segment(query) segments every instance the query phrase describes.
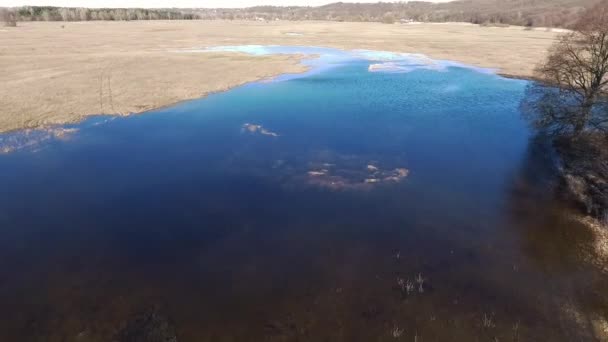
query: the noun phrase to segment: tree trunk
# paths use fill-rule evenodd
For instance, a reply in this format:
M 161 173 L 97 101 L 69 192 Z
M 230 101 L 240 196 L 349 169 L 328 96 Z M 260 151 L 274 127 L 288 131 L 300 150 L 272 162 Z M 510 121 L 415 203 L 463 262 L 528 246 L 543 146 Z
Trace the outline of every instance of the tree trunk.
M 594 105 L 589 101 L 585 101 L 581 107 L 581 111 L 580 115 L 576 120 L 574 127 L 574 131 L 573 134 L 575 139 L 581 136 L 590 120 L 591 116 L 591 112 Z

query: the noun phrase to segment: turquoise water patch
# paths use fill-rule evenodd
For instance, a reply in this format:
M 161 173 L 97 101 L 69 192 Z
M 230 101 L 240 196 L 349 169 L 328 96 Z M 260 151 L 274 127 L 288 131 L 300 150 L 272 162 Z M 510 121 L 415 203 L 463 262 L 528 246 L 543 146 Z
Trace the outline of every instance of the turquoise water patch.
M 243 53 L 256 56 L 273 55 L 279 54 L 309 56 L 302 61 L 312 69 L 303 76 L 324 71 L 331 68 L 354 62 L 373 62 L 368 67 L 369 72 L 384 72 L 405 73 L 421 69 L 443 71 L 450 67 L 456 67 L 465 68 L 488 74 L 492 74 L 496 70 L 476 67 L 450 61 L 432 59 L 422 54 L 404 53 L 358 49 L 354 50 L 343 50 L 331 48 L 319 47 L 295 46 L 253 45 L 237 45 L 235 46 L 217 46 L 199 49 L 187 49 L 179 51 L 192 53 L 201 52 L 226 52 Z M 288 75 L 277 78 L 283 80 L 295 77 L 302 77 L 302 75 Z

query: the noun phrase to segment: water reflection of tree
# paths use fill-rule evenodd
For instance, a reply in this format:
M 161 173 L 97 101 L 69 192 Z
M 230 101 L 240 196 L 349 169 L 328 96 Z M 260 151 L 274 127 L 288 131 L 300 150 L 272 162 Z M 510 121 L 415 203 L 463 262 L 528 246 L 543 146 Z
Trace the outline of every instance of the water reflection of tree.
M 570 33 L 563 35 L 550 51 L 548 57 L 537 67 L 537 76 L 541 82 L 531 82 L 522 101 L 521 107 L 524 116 L 540 134 L 550 137 L 554 142 L 562 162 L 561 174 L 563 191 L 587 213 L 604 220 L 608 223 L 608 151 L 608 73 L 608 0 L 604 0 L 583 14 Z
M 530 84 L 523 106 L 527 117 L 535 127 L 549 133 L 577 138 L 585 133 L 594 132 L 608 133 L 608 100 L 605 95 L 608 85 L 608 0 L 604 0 L 586 12 L 574 26 L 571 32 L 562 36 L 549 52 L 548 58 L 537 67 L 537 77 L 542 81 Z
M 595 103 L 586 110 L 590 111 L 586 114 L 582 114 L 582 108 L 589 105 L 583 105 L 584 98 L 575 92 L 566 89 L 554 87 L 544 83 L 534 82 L 527 87 L 524 99 L 522 102 L 522 110 L 525 118 L 536 128 L 546 134 L 558 137 L 579 137 L 585 130 L 590 131 L 597 131 L 604 132 L 608 130 L 608 103 L 604 97 L 593 102 Z
M 509 194 L 509 211 L 519 231 L 524 252 L 544 269 L 549 270 L 565 269 L 580 262 L 581 246 L 591 246 L 594 242 L 594 236 L 582 225 L 577 225 L 565 215 L 568 210 L 567 205 L 561 199 L 556 187 L 560 182 L 557 171 L 556 156 L 549 137 L 543 136 L 537 136 L 531 139 L 519 170 L 514 179 Z

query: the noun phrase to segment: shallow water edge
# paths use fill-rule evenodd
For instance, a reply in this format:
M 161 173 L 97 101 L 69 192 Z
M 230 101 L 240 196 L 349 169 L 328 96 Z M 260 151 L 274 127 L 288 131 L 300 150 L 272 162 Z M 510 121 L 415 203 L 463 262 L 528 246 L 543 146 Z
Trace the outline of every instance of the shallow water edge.
M 321 72 L 336 60 L 332 60 L 332 56 L 341 58 L 343 63 L 355 57 L 384 62 L 397 60 L 401 58 L 422 60 L 427 62 L 432 61 L 443 67 L 458 67 L 469 68 L 485 73 L 494 73 L 499 76 L 523 81 L 532 80 L 531 78 L 502 74 L 495 69 L 481 68 L 468 65 L 456 61 L 436 60 L 421 54 L 366 50 L 341 50 L 333 48 L 322 47 L 263 45 L 243 45 L 241 46 L 218 46 L 202 48 L 194 48 L 175 50 L 175 53 L 202 53 L 224 52 L 254 56 L 263 56 L 279 54 L 290 56 L 297 60 L 302 70 L 296 73 L 290 72 L 285 72 L 251 81 L 247 81 L 228 87 L 204 93 L 198 97 L 185 99 L 140 111 L 126 113 L 104 114 L 84 114 L 76 119 L 57 124 L 48 125 L 44 124 L 5 131 L 0 131 L 0 155 L 22 148 L 14 146 L 14 140 L 25 140 L 23 145 L 36 145 L 35 141 L 27 140 L 27 135 L 51 135 L 64 129 L 77 130 L 79 124 L 87 125 L 86 121 L 91 121 L 96 123 L 101 119 L 108 117 L 126 117 L 134 115 L 141 115 L 165 109 L 188 102 L 198 100 L 250 84 L 281 81 L 296 77 L 304 77 L 316 72 Z M 384 70 L 388 73 L 392 70 Z M 11 141 L 10 145 L 7 141 Z

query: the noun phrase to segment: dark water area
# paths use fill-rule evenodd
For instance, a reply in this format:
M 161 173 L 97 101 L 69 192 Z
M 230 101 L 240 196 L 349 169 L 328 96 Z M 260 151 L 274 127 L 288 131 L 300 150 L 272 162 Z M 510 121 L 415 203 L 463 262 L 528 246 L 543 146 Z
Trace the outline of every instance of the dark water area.
M 0 341 L 125 341 L 121 334 L 140 313 L 157 311 L 181 341 L 601 341 L 593 322 L 608 318 L 607 277 L 585 262 L 584 254 L 593 243 L 593 235 L 563 217 L 565 207 L 554 198 L 551 150 L 532 136 L 518 110 L 527 83 L 454 66 L 441 71 L 421 68 L 405 73 L 369 72 L 370 61 L 357 60 L 317 73 L 278 82 L 256 83 L 139 116 L 85 122 L 67 139 L 52 139 L 37 147 L 0 156 Z

